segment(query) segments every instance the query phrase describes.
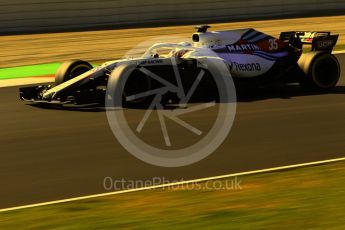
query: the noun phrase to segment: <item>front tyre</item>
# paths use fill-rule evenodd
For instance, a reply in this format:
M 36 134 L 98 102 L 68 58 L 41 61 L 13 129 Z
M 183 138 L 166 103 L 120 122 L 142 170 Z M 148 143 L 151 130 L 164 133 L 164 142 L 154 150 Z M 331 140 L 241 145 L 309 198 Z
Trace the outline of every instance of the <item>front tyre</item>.
M 300 80 L 300 85 L 308 90 L 321 91 L 327 92 L 328 91 L 335 87 L 338 82 L 340 78 L 340 67 L 339 63 L 337 59 L 334 55 L 328 53 L 312 52 L 311 53 L 303 54 L 298 63 L 300 67 L 304 73 Z
M 138 70 L 137 65 L 131 64 L 124 64 L 117 67 L 113 72 L 110 77 L 108 81 L 107 92 L 107 102 L 111 97 L 112 103 L 116 107 L 134 107 L 141 106 L 145 107 L 149 104 L 151 96 L 142 95 L 151 90 L 151 82 L 150 78 Z
M 93 67 L 91 64 L 85 61 L 79 60 L 72 60 L 70 61 L 64 62 L 59 68 L 56 73 L 55 76 L 55 84 L 56 86 L 62 84 L 62 83 L 72 79 L 92 69 Z
M 127 98 L 134 95 L 138 95 L 143 93 L 148 92 L 152 89 L 152 85 L 151 78 L 138 70 L 139 69 L 135 69 L 130 75 L 125 84 L 123 90 L 123 103 L 128 106 L 145 105 L 150 102 L 150 97 L 144 97 L 128 101 Z

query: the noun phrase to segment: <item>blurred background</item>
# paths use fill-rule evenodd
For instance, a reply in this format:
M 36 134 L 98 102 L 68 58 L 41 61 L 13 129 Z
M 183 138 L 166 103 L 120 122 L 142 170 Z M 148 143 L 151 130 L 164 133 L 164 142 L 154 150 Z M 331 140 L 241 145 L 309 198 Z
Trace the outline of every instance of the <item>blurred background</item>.
M 182 37 L 189 39 L 194 30 L 192 25 L 205 24 L 212 24 L 213 30 L 244 28 L 254 28 L 278 37 L 281 31 L 296 30 L 327 30 L 341 35 L 338 44 L 345 44 L 345 29 L 343 25 L 345 17 L 319 17 L 326 16 L 342 15 L 345 11 L 345 0 L 307 0 L 303 1 L 293 0 L 289 1 L 265 0 L 235 0 L 231 1 L 219 0 L 215 1 L 207 0 L 169 0 L 165 1 L 151 0 L 144 1 L 124 0 L 72 0 L 16 0 L 10 1 L 0 0 L 0 34 L 8 36 L 0 36 L 0 68 L 65 61 L 71 59 L 83 59 L 98 63 L 108 60 L 122 58 L 128 50 L 145 41 L 165 35 Z
M 60 30 L 69 30 L 106 27 L 113 28 L 118 28 L 118 26 L 150 26 L 159 24 L 212 22 L 218 20 L 228 21 L 231 20 L 248 20 L 277 17 L 323 15 L 345 12 L 345 1 L 341 0 L 291 0 L 287 1 L 281 0 L 217 0 L 213 1 L 209 0 L 147 0 L 143 1 L 135 0 L 25 0 L 14 0 L 12 1 L 0 0 L 0 33 L 36 32 Z

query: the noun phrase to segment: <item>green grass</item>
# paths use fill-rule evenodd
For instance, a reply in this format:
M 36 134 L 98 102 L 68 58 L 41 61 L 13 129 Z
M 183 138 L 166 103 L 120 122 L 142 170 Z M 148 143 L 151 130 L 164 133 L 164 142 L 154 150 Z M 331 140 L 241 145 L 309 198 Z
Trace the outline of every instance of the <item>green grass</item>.
M 10 79 L 28 77 L 44 76 L 54 74 L 60 65 L 62 63 L 48 63 L 50 64 L 45 64 L 26 66 L 7 68 L 1 68 L 0 71 L 0 80 L 6 79 Z
M 62 63 L 50 63 L 46 64 L 41 64 L 26 66 L 14 67 L 4 68 L 0 68 L 0 80 L 11 79 L 19 78 L 32 77 L 38 77 L 43 76 L 54 75 L 57 70 L 61 64 Z M 91 65 L 96 66 L 100 64 L 101 63 L 96 62 Z
M 297 169 L 293 170 L 247 176 L 237 179 L 242 180 L 242 190 L 214 190 L 210 189 L 194 190 L 188 190 L 181 188 L 169 189 L 160 189 L 117 195 L 74 202 L 0 213 L 0 229 L 116 229 L 120 228 L 133 229 L 195 229 L 199 228 L 210 229 L 345 229 L 345 162 L 338 163 Z M 221 181 L 223 185 L 234 178 Z

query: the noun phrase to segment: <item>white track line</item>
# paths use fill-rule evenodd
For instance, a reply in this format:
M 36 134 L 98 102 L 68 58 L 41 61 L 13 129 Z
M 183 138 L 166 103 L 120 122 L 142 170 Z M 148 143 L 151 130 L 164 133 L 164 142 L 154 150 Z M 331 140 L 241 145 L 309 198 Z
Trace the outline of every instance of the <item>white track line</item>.
M 148 190 L 161 188 L 174 186 L 187 184 L 192 183 L 196 183 L 203 182 L 211 180 L 216 180 L 228 178 L 232 177 L 249 175 L 263 173 L 292 169 L 309 166 L 313 166 L 323 164 L 345 161 L 345 157 L 341 158 L 326 160 L 313 162 L 291 165 L 271 168 L 251 171 L 231 174 L 217 176 L 197 179 L 186 181 L 159 185 L 147 187 L 132 189 L 128 190 L 118 191 L 108 193 L 104 193 L 78 197 L 67 199 L 53 201 L 22 206 L 14 207 L 10 208 L 0 209 L 0 213 L 5 212 L 24 209 L 44 206 L 63 203 L 83 200 L 88 199 L 108 196 L 133 192 Z
M 50 77 L 30 77 L 26 78 L 8 79 L 0 80 L 0 88 L 7 87 L 19 86 L 22 85 L 22 86 L 26 85 L 35 84 L 50 83 L 54 82 L 54 78 Z

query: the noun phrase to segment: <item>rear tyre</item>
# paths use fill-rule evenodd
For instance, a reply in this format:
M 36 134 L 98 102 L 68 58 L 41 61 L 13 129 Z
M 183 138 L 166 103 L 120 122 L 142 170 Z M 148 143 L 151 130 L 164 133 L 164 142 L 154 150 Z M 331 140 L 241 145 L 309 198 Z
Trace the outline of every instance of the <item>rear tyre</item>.
M 337 59 L 334 55 L 328 53 L 312 52 L 311 53 L 303 54 L 298 63 L 304 74 L 300 79 L 300 85 L 304 88 L 315 91 L 321 91 L 326 92 L 330 90 L 335 87 L 339 80 L 340 76 L 340 67 L 339 63 Z
M 79 60 L 72 60 L 70 61 L 64 62 L 59 68 L 56 73 L 55 76 L 55 85 L 59 85 L 80 75 L 92 69 L 93 68 L 91 64 L 85 61 Z

